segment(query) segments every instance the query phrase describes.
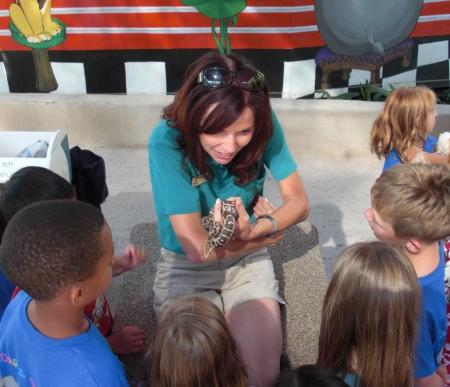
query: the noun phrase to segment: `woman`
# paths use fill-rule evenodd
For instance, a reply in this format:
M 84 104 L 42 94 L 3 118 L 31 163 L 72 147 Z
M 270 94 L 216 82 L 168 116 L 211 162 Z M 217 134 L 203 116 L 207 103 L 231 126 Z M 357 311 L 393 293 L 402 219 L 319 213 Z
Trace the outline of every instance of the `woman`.
M 239 345 L 248 371 L 251 384 L 259 386 L 270 386 L 278 375 L 282 343 L 279 303 L 285 303 L 278 295 L 278 283 L 275 279 L 272 263 L 266 249 L 282 240 L 285 229 L 306 219 L 309 212 L 308 198 L 297 171 L 297 167 L 288 149 L 279 123 L 270 106 L 270 98 L 263 74 L 244 58 L 232 54 L 223 56 L 217 52 L 210 52 L 200 58 L 188 69 L 184 84 L 175 97 L 174 102 L 164 109 L 162 122 L 152 131 L 148 146 L 151 180 L 162 248 L 154 286 L 155 308 L 157 314 L 163 301 L 170 297 L 195 294 L 210 299 L 223 311 L 232 333 Z M 221 204 L 223 200 L 234 200 L 239 217 L 233 237 L 225 246 L 215 248 L 206 260 L 204 252 L 209 233 L 203 228 L 201 220 L 214 205 L 214 219 L 221 223 Z M 284 203 L 279 209 L 261 197 L 267 166 L 278 183 Z

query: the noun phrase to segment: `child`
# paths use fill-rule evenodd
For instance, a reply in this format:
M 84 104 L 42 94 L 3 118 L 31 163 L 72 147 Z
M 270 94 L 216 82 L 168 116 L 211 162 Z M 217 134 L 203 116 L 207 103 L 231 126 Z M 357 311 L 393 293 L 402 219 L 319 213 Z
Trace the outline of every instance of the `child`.
M 392 387 L 413 387 L 413 360 L 414 346 L 420 312 L 420 289 L 413 266 L 405 256 L 395 248 L 383 242 L 374 241 L 354 244 L 346 248 L 337 258 L 330 283 L 325 296 L 322 312 L 317 365 L 337 373 L 351 386 L 369 387 L 373 386 Z
M 445 164 L 400 164 L 389 169 L 380 176 L 371 190 L 372 200 L 372 207 L 364 213 L 376 237 L 396 247 L 406 255 L 413 264 L 420 283 L 423 296 L 419 338 L 416 348 L 414 373 L 416 386 L 441 386 L 449 382 L 446 369 L 441 363 L 441 355 L 446 336 L 447 323 L 446 318 L 446 303 L 444 291 L 444 253 L 440 240 L 450 235 L 450 168 Z
M 409 163 L 419 154 L 424 156 L 429 163 L 446 163 L 445 157 L 430 154 L 434 149 L 436 142 L 434 137 L 429 136 L 435 126 L 436 116 L 435 106 L 436 102 L 436 96 L 433 91 L 425 87 L 402 87 L 391 92 L 387 98 L 380 114 L 373 124 L 370 142 L 372 152 L 380 157 L 385 156 L 383 171 L 399 163 Z
M 245 367 L 241 359 L 237 345 L 230 333 L 223 313 L 209 300 L 196 296 L 177 299 L 170 299 L 164 304 L 158 325 L 144 359 L 144 381 L 138 387 L 248 387 L 249 384 Z
M 0 190 L 0 212 L 7 222 L 21 209 L 32 203 L 54 199 L 75 199 L 75 193 L 73 187 L 63 178 L 49 169 L 31 166 L 16 171 Z M 136 352 L 142 349 L 144 337 L 144 330 L 133 327 L 125 327 L 111 334 L 113 319 L 105 294 L 101 296 L 86 306 L 85 313 L 94 323 L 107 340 L 114 352 L 119 354 Z M 113 276 L 121 275 L 125 270 L 133 269 L 148 257 L 144 251 L 130 244 L 124 251 L 120 257 L 115 257 L 113 269 Z M 15 287 L 11 284 L 0 269 L 0 314 L 0 319 L 11 297 Z
M 8 279 L 22 290 L 7 307 L 0 325 L 0 376 L 4 385 L 37 386 L 128 386 L 123 366 L 96 327 L 84 315 L 84 307 L 93 301 L 107 289 L 112 278 L 113 246 L 111 231 L 101 212 L 91 205 L 71 200 L 51 200 L 33 204 L 18 212 L 9 223 L 4 234 L 0 254 L 0 263 Z
M 290 369 L 282 372 L 275 383 L 273 387 L 348 387 L 350 386 L 346 383 L 333 372 L 321 367 L 314 365 L 304 365 L 292 370 Z
M 4 222 L 4 227 L 0 227 L 0 243 L 1 245 L 2 236 L 7 223 L 17 211 L 29 204 L 39 201 L 54 199 L 69 199 L 74 197 L 73 189 L 67 181 L 58 175 L 52 172 L 42 174 L 41 170 L 48 171 L 44 168 L 32 167 L 28 167 L 20 170 L 15 173 L 8 182 L 0 185 L 0 223 Z M 0 267 L 0 320 L 9 302 L 15 288 L 4 275 Z

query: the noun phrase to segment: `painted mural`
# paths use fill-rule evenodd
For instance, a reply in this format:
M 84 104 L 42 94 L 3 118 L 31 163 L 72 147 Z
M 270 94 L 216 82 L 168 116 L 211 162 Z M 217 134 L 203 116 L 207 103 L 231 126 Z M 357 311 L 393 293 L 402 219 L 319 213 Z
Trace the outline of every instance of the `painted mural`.
M 318 89 L 326 89 L 333 93 L 343 93 L 367 81 L 381 86 L 423 84 L 436 88 L 449 88 L 450 0 L 444 0 L 294 0 L 117 0 L 0 0 L 0 93 L 42 92 L 63 93 L 174 93 L 181 85 L 183 73 L 189 64 L 207 50 L 233 51 L 247 56 L 265 73 L 273 96 L 288 98 L 312 98 Z

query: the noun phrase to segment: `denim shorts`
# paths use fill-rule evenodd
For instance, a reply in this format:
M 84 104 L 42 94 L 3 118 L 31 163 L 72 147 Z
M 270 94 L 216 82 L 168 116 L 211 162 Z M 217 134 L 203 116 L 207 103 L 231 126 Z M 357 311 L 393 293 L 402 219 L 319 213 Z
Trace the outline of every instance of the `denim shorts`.
M 154 308 L 157 315 L 163 303 L 168 299 L 194 295 L 200 296 L 211 300 L 224 314 L 234 307 L 249 301 L 262 298 L 272 298 L 284 305 L 284 300 L 278 295 L 279 287 L 275 276 L 272 262 L 266 248 L 257 251 L 241 257 L 198 263 L 191 263 L 186 254 L 178 254 L 162 248 L 159 260 L 157 264 L 157 270 L 154 285 Z

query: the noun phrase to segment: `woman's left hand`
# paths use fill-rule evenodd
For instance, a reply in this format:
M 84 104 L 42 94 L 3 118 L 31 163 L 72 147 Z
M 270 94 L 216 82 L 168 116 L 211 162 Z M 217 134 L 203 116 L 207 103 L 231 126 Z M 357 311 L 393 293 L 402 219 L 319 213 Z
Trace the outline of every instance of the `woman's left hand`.
M 274 212 L 277 208 L 265 198 L 259 195 L 257 195 L 253 201 L 253 207 L 254 215 L 256 219 L 263 215 L 269 215 Z
M 238 197 L 231 197 L 226 200 L 235 201 L 236 205 L 236 209 L 239 215 L 234 233 L 234 237 L 243 240 L 251 240 L 262 236 L 255 232 L 253 225 L 250 220 L 250 217 L 245 208 L 242 202 L 242 199 Z M 253 208 L 255 217 L 257 218 L 265 214 L 270 214 L 274 212 L 277 208 L 261 196 L 257 196 L 255 199 Z

